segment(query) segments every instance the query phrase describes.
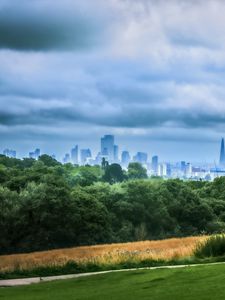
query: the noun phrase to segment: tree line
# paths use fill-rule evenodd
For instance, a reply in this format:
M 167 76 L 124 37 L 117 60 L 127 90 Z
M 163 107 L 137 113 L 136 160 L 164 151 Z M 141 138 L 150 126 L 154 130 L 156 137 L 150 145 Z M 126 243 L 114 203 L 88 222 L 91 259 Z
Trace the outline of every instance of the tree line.
M 64 247 L 105 243 L 134 241 L 139 240 L 187 236 L 208 233 L 223 232 L 225 228 L 225 177 L 219 177 L 212 182 L 172 180 L 163 180 L 159 178 L 148 178 L 145 170 L 139 163 L 131 163 L 126 172 L 117 164 L 97 166 L 74 166 L 70 164 L 63 165 L 47 155 L 42 155 L 38 160 L 10 158 L 0 155 L 0 254 L 43 250 Z

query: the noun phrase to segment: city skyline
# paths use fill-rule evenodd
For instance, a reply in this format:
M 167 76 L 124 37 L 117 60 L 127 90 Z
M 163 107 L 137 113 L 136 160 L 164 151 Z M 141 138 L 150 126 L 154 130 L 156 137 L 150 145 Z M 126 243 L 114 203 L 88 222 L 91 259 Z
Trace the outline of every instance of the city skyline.
M 91 148 L 79 148 L 79 145 L 75 145 L 70 151 L 65 153 L 63 159 L 57 159 L 56 155 L 51 155 L 52 158 L 56 159 L 64 164 L 72 164 L 75 166 L 102 166 L 103 162 L 107 162 L 107 165 L 118 164 L 125 170 L 129 169 L 131 163 L 140 163 L 146 170 L 148 176 L 159 176 L 163 178 L 176 178 L 192 180 L 204 180 L 211 181 L 220 176 L 225 176 L 225 155 L 224 138 L 221 139 L 220 148 L 218 159 L 218 164 L 216 161 L 213 163 L 204 163 L 196 164 L 192 162 L 184 160 L 175 162 L 161 160 L 158 155 L 153 155 L 151 158 L 148 152 L 138 151 L 134 156 L 128 151 L 123 149 L 119 151 L 119 145 L 116 144 L 116 139 L 114 135 L 107 134 L 100 138 L 99 151 L 96 156 L 93 154 Z M 29 153 L 28 157 L 37 160 L 41 159 L 42 154 L 41 149 L 37 148 L 35 150 Z M 3 152 L 3 154 L 9 157 L 16 158 L 16 150 L 6 148 Z
M 120 163 L 124 160 L 127 160 L 129 156 L 130 161 L 137 161 L 143 164 L 149 163 L 151 160 L 153 165 L 156 158 L 157 163 L 160 157 L 162 162 L 180 162 L 184 161 L 203 164 L 206 163 L 211 164 L 215 166 L 225 166 L 225 155 L 224 138 L 222 137 L 220 141 L 220 146 L 217 152 L 217 158 L 212 161 L 192 161 L 182 156 L 182 159 L 178 159 L 173 161 L 167 158 L 161 158 L 157 152 L 150 152 L 145 149 L 140 149 L 139 147 L 137 151 L 131 151 L 126 147 L 122 146 L 117 142 L 117 138 L 113 135 L 109 134 L 105 134 L 104 136 L 100 137 L 98 142 L 99 146 L 94 152 L 91 144 L 85 143 L 88 147 L 83 147 L 79 144 L 75 144 L 69 149 L 64 149 L 62 156 L 57 156 L 53 150 L 49 152 L 44 151 L 39 148 L 35 148 L 34 151 L 30 151 L 30 150 L 22 155 L 18 155 L 17 149 L 6 148 L 5 147 L 1 154 L 11 157 L 23 158 L 26 157 L 37 159 L 41 154 L 47 154 L 51 156 L 61 162 L 65 163 L 69 162 L 75 164 L 85 164 L 87 158 L 92 160 L 92 164 L 101 164 L 102 157 L 105 157 L 111 163 L 117 162 Z

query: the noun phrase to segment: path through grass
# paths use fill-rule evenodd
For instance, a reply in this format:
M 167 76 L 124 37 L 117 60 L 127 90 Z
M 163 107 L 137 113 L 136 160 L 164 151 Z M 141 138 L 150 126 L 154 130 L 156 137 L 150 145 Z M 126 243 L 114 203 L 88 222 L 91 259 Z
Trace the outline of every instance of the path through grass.
M 210 300 L 214 299 L 219 300 L 225 299 L 225 290 L 224 286 L 225 278 L 225 265 L 214 265 L 210 266 L 189 267 L 182 269 L 168 269 L 148 270 L 127 272 L 115 273 L 84 278 L 77 279 L 36 284 L 29 286 L 9 288 L 0 288 L 0 300 L 53 300 L 90 300 L 135 300 L 139 299 L 164 300 L 191 300 L 195 299 L 202 300 Z

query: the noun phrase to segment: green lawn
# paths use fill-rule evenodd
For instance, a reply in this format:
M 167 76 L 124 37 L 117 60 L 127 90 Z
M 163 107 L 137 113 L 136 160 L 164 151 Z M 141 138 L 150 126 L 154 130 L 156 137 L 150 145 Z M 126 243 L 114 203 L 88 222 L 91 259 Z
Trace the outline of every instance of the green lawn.
M 225 299 L 225 265 L 204 266 L 192 267 L 182 269 L 167 269 L 149 270 L 115 273 L 84 278 L 51 282 L 38 284 L 34 284 L 30 286 L 7 288 L 0 288 L 0 300 L 10 299 L 15 300 L 86 300 L 90 299 L 97 300 L 112 300 L 116 299 L 123 300 L 142 300 L 146 299 L 157 300 L 184 300 L 188 299 L 209 300 L 214 300 Z

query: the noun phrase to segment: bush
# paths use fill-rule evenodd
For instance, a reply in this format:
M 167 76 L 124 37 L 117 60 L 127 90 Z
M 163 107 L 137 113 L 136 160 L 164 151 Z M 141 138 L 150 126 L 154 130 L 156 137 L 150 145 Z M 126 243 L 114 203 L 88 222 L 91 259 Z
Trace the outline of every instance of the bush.
M 214 257 L 223 256 L 225 255 L 225 234 L 220 234 L 222 235 L 216 235 L 212 236 L 205 241 L 198 244 L 194 252 L 195 257 L 200 258 Z

